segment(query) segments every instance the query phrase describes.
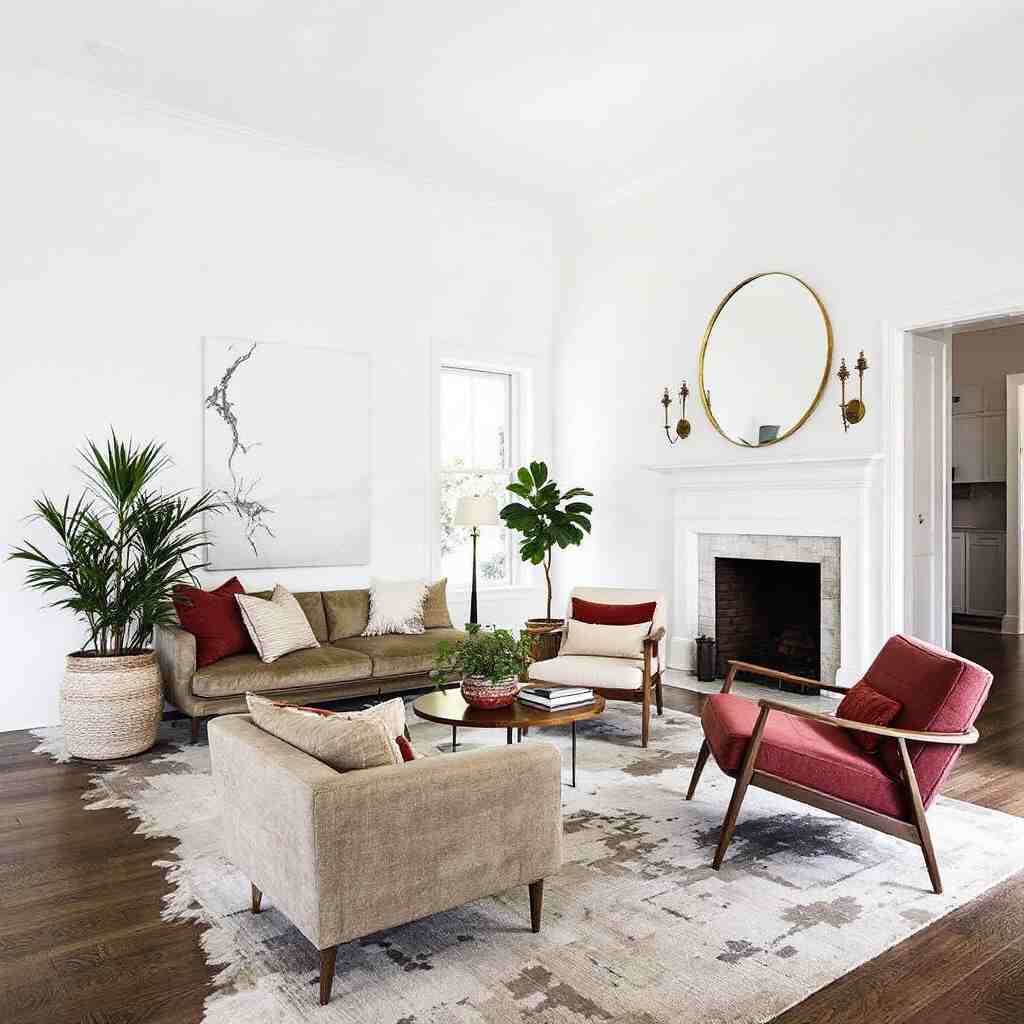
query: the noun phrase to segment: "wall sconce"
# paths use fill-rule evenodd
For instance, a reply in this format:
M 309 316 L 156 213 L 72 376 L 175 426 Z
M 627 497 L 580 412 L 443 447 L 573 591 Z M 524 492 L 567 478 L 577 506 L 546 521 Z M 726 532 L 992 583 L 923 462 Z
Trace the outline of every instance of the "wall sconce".
M 685 406 L 689 391 L 688 386 L 684 380 L 678 394 L 680 405 L 680 417 L 675 425 L 675 437 L 673 436 L 669 420 L 669 410 L 672 404 L 668 387 L 664 388 L 664 394 L 660 401 L 664 408 L 665 421 L 664 426 L 665 433 L 669 443 L 674 445 L 679 440 L 683 440 L 689 436 L 691 428 L 689 421 L 685 417 Z
M 841 359 L 841 363 L 837 375 L 841 383 L 842 393 L 842 399 L 840 405 L 844 431 L 847 431 L 849 426 L 861 422 L 866 414 L 866 408 L 863 398 L 863 374 L 869 366 L 862 349 L 854 366 L 859 376 L 859 397 L 846 400 L 846 382 L 851 375 L 846 366 L 845 359 Z

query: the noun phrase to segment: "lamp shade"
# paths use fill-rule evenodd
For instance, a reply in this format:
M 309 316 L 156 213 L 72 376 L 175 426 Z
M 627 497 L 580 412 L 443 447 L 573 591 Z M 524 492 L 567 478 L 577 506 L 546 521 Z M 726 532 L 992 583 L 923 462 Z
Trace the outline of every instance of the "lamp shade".
M 458 499 L 454 521 L 454 525 L 461 526 L 487 526 L 500 524 L 496 499 L 491 496 L 479 496 L 477 497 L 462 497 Z

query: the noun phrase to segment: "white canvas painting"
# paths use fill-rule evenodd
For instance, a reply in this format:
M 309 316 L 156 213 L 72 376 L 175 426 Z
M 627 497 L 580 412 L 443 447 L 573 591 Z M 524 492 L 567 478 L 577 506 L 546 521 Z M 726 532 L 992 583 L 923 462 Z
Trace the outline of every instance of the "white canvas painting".
M 369 356 L 326 349 L 231 338 L 204 338 L 203 345 L 204 445 L 204 487 L 214 491 L 228 507 L 222 514 L 207 516 L 210 565 L 216 570 L 368 564 L 370 557 L 370 385 Z

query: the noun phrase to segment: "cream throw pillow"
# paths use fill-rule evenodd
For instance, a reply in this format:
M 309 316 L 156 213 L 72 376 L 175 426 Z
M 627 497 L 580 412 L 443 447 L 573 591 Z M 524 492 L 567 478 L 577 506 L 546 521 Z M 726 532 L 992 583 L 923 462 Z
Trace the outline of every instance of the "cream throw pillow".
M 559 652 L 560 655 L 582 655 L 627 658 L 643 658 L 643 640 L 650 632 L 652 623 L 624 626 L 593 624 L 574 619 L 569 619 L 567 637 Z
M 273 701 L 248 692 L 246 700 L 254 722 L 259 728 L 279 738 L 340 772 L 345 772 L 402 763 L 401 755 L 382 717 L 363 716 L 359 717 L 319 712 L 296 707 L 281 706 Z
M 367 626 L 362 635 L 371 636 L 390 634 L 421 634 L 425 632 L 423 617 L 428 590 L 427 584 L 422 580 L 401 581 L 376 579 L 371 579 L 369 601 L 369 618 Z
M 354 712 L 340 711 L 334 713 L 338 716 L 353 720 L 363 719 L 381 722 L 385 727 L 392 748 L 395 759 L 394 763 L 405 763 L 395 738 L 406 733 L 406 714 L 404 701 L 400 697 L 391 699 L 363 710 Z
M 239 593 L 235 595 L 246 628 L 262 661 L 269 663 L 288 653 L 299 650 L 320 647 L 311 626 L 296 598 L 283 586 L 277 584 L 269 600 Z

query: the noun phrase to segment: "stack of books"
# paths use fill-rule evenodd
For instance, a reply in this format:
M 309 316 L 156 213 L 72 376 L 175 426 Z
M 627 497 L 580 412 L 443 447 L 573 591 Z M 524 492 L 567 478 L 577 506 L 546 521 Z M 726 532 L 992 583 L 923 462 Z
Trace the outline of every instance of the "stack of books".
M 543 687 L 533 686 L 528 689 L 521 691 L 518 699 L 529 706 L 552 711 L 591 704 L 594 699 L 594 693 L 592 689 L 583 687 L 563 687 L 559 686 Z

